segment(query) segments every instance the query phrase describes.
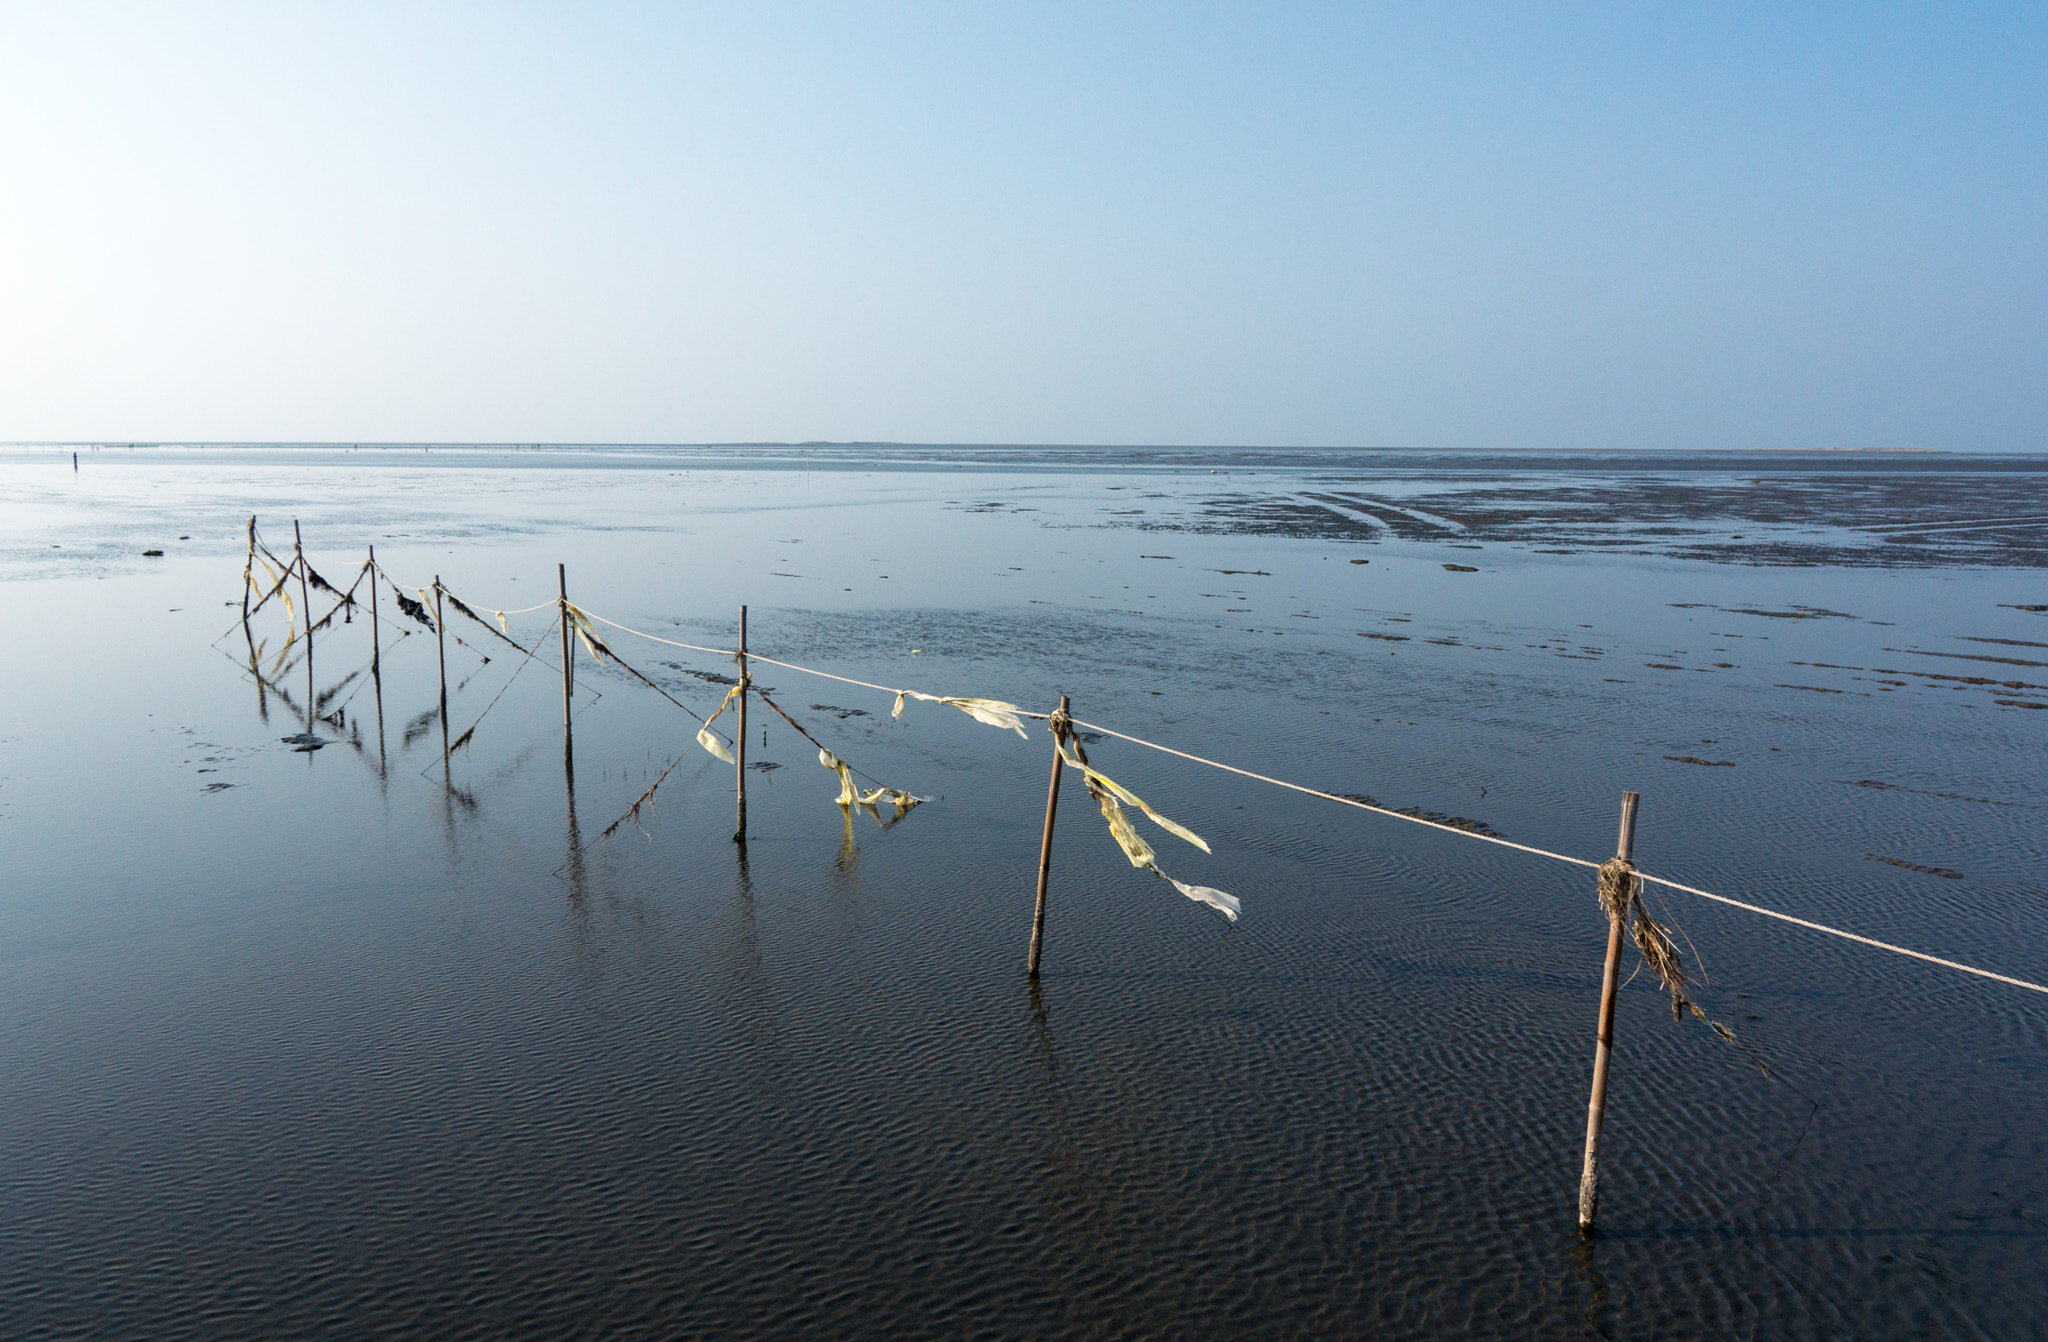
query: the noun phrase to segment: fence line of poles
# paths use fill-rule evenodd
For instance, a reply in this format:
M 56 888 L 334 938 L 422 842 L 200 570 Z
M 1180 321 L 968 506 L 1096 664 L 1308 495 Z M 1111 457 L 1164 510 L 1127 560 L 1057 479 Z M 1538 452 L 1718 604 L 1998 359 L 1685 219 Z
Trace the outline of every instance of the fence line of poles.
M 1081 726 L 1189 760 L 1303 793 L 1598 871 L 1600 901 L 1609 918 L 1578 1201 L 1578 1225 L 1590 1235 L 1597 1223 L 1600 1139 L 1605 1116 L 1623 947 L 1629 936 L 1670 994 L 1675 1018 L 1688 1010 L 1733 1044 L 1733 1032 L 1706 1017 L 1685 995 L 1687 984 L 1670 932 L 1653 919 L 1639 897 L 1645 880 L 1855 941 L 2048 995 L 2048 987 L 1900 947 L 1636 871 L 1633 858 L 1640 794 L 1623 792 L 1616 857 L 1597 863 L 1466 830 L 1238 768 L 1073 718 L 1066 694 L 1052 713 L 1031 712 L 1000 701 L 946 697 L 880 685 L 755 655 L 754 660 L 896 695 L 896 715 L 907 697 L 952 704 L 981 721 L 1022 732 L 1021 717 L 1047 721 L 1054 747 L 1042 830 L 1026 974 L 1034 986 L 1039 978 L 1050 886 L 1052 846 L 1063 774 L 1069 762 L 1080 769 L 1115 838 L 1135 866 L 1147 867 L 1193 899 L 1208 903 L 1235 921 L 1239 902 L 1223 892 L 1174 881 L 1156 866 L 1150 847 L 1131 828 L 1122 803 L 1127 802 L 1160 825 L 1207 850 L 1201 838 L 1159 814 L 1090 764 L 1075 732 Z M 383 733 L 378 566 L 372 545 L 355 583 L 344 593 L 315 573 L 306 559 L 299 524 L 294 520 L 293 559 L 283 561 L 261 544 L 251 516 L 240 625 L 249 647 L 251 671 L 263 685 L 251 620 L 296 575 L 306 620 L 307 733 L 321 717 L 313 676 L 312 636 L 341 610 L 353 611 L 355 586 L 368 578 L 373 648 L 370 669 L 377 699 L 380 743 Z M 574 647 L 580 637 L 599 661 L 608 658 L 679 707 L 685 707 L 589 633 L 589 616 L 568 600 L 565 564 L 557 564 L 557 598 L 519 612 L 496 612 L 502 626 L 506 615 L 554 607 L 561 657 L 563 748 L 572 830 L 574 821 L 573 731 Z M 723 749 L 706 718 L 697 740 L 735 766 L 735 842 L 744 861 L 747 832 L 746 761 L 748 701 L 751 695 L 746 605 L 741 605 L 736 649 L 705 648 L 664 639 L 595 616 L 604 623 L 657 643 L 733 658 L 739 673 L 725 700 L 737 710 L 734 749 Z M 482 617 L 446 589 L 438 573 L 432 582 L 432 612 L 393 589 L 402 611 L 435 628 L 438 702 L 444 781 L 451 754 L 467 742 L 475 726 L 450 743 L 444 596 L 474 620 Z M 900 814 L 919 799 L 879 786 L 865 798 L 852 785 L 849 767 L 820 744 L 820 762 L 838 769 L 842 780 L 841 807 L 872 806 L 884 794 L 896 798 Z M 314 584 L 337 595 L 336 607 L 316 623 L 312 617 L 310 590 Z M 277 566 L 269 589 L 251 606 L 259 552 Z M 817 739 L 763 694 L 764 702 L 814 745 Z M 637 815 L 666 773 L 605 834 Z M 507 634 L 500 636 L 532 659 L 539 647 L 524 648 Z

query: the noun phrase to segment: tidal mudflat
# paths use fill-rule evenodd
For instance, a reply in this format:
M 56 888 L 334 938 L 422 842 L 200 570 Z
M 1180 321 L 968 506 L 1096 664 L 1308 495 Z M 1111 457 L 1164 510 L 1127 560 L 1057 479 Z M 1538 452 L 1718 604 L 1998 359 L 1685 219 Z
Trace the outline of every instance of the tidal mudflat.
M 1050 709 L 1322 789 L 1595 860 L 1611 853 L 1620 792 L 1642 793 L 1637 861 L 1661 875 L 1930 953 L 2043 982 L 2043 735 L 2048 732 L 2048 458 L 1905 454 L 1671 456 L 857 448 L 352 450 L 128 447 L 0 454 L 0 575 L 15 632 L 0 737 L 6 972 L 0 976 L 0 1315 L 10 1336 L 712 1336 L 2031 1337 L 2048 1315 L 2048 1000 L 1680 895 L 1657 895 L 1736 1050 L 1635 978 L 1622 993 L 1599 1236 L 1582 1241 L 1573 1218 L 1605 925 L 1588 872 L 1221 774 L 1102 737 L 1090 757 L 1214 850 L 1153 834 L 1169 871 L 1243 900 L 1236 924 L 1129 866 L 1076 782 L 1061 803 L 1042 982 L 1022 974 L 1050 749 L 937 706 L 763 666 L 757 682 L 852 765 L 930 800 L 901 818 L 843 813 L 814 749 L 768 712 L 751 717 L 749 843 L 732 843 L 732 769 L 692 743 L 697 723 L 617 669 L 581 664 L 573 764 L 564 767 L 559 677 L 468 624 L 450 623 L 448 725 L 476 731 L 442 770 L 434 637 L 385 608 L 381 695 L 363 614 L 315 636 L 312 681 L 272 610 L 255 676 L 238 624 L 245 518 L 340 580 L 365 553 L 414 588 L 439 579 L 487 618 L 552 600 L 558 562 L 585 609 L 676 642 L 728 647 L 745 602 L 753 650 L 863 681 Z M 732 663 L 616 634 L 617 651 L 700 716 L 717 707 Z M 600 833 L 673 766 L 639 823 Z M 506 619 L 522 644 L 548 627 L 546 608 Z

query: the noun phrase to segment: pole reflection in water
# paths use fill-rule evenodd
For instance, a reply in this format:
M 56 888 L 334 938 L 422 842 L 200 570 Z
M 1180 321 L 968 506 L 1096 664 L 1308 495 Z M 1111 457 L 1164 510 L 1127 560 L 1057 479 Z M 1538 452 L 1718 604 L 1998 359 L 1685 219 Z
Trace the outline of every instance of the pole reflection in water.
M 570 737 L 565 731 L 563 758 L 565 786 L 567 859 L 564 870 L 569 885 L 571 906 L 579 910 L 583 907 L 586 884 L 586 869 L 576 805 L 573 749 Z

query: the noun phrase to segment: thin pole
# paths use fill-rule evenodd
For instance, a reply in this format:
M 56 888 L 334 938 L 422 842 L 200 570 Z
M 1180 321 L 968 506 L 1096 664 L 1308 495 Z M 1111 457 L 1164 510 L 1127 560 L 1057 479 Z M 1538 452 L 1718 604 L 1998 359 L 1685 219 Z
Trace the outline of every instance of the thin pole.
M 378 719 L 378 740 L 380 751 L 380 778 L 384 767 L 385 732 L 384 717 L 381 696 L 381 639 L 378 617 L 377 573 L 374 555 L 374 545 L 368 546 L 370 594 L 370 604 L 373 632 L 373 691 Z
M 1054 718 L 1055 748 L 1048 793 L 1038 869 L 1036 900 L 1026 975 L 1034 981 L 1038 978 L 1049 883 L 1049 874 L 1056 809 L 1063 769 L 1062 738 L 1069 713 L 1069 698 L 1063 695 Z
M 1594 1227 L 1598 1200 L 1598 1146 L 1603 1122 L 1613 1038 L 1613 1028 L 1620 962 L 1624 936 L 1623 918 L 1612 917 L 1606 953 L 1595 1057 L 1579 1203 L 1579 1223 L 1582 1232 L 1590 1233 Z M 1625 861 L 1632 860 L 1639 794 L 1624 791 L 1616 858 Z
M 437 654 L 439 670 L 439 715 L 444 746 L 444 767 L 449 753 L 448 708 L 445 662 L 444 620 L 441 600 L 442 588 L 439 576 L 434 577 L 434 619 L 437 638 Z
M 571 623 L 566 595 L 566 579 L 565 564 L 558 564 L 558 600 L 560 620 L 560 636 L 563 665 L 563 716 L 565 732 L 565 750 L 569 746 L 571 727 L 571 699 L 573 690 L 571 666 L 573 651 Z
M 299 521 L 294 519 L 295 555 L 302 587 L 302 603 L 307 626 L 307 643 L 306 658 L 308 681 L 308 695 L 306 711 L 307 731 L 312 730 L 316 710 L 314 680 L 313 653 L 313 637 L 309 589 L 307 583 L 307 567 L 304 559 Z
M 247 528 L 248 540 L 248 554 L 245 563 L 245 588 L 242 600 L 242 621 L 246 630 L 249 620 L 249 607 L 251 590 L 253 583 L 253 568 L 255 556 L 255 536 L 256 518 L 253 514 L 248 520 Z M 76 453 L 74 453 L 74 465 L 76 462 Z
M 369 599 L 373 630 L 373 659 L 372 664 L 373 680 L 377 680 L 381 694 L 381 640 L 378 614 L 377 575 L 373 544 L 368 547 L 369 581 L 370 588 Z
M 736 761 L 736 778 L 737 820 L 734 841 L 744 844 L 746 840 L 746 793 L 745 778 L 747 735 L 747 671 L 746 636 L 747 606 L 740 607 L 739 636 L 736 658 L 739 667 L 741 688 L 737 706 L 738 719 Z
M 245 589 L 242 601 L 242 624 L 249 653 L 252 672 L 257 675 L 259 683 L 259 707 L 264 703 L 264 694 L 256 656 L 256 650 L 250 625 L 250 611 L 249 600 L 253 583 L 253 569 L 255 558 L 255 536 L 256 518 L 253 514 L 248 521 L 248 557 L 245 563 Z

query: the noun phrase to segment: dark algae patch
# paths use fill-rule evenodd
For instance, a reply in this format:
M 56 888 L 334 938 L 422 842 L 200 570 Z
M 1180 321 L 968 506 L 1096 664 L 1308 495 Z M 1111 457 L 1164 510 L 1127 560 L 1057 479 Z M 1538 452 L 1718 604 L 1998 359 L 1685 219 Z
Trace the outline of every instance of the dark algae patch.
M 1964 880 L 1963 873 L 1944 867 L 1924 865 L 1901 859 L 1866 853 L 1865 858 L 1919 873 L 1933 875 L 1954 880 Z
M 1414 806 L 1399 808 L 1386 806 L 1369 795 L 1358 793 L 1342 793 L 1346 798 L 1403 816 L 1490 837 L 1506 837 L 1486 822 L 1447 814 Z
M 1975 803 L 2000 806 L 2012 806 L 2016 803 L 1950 793 L 1909 788 L 1872 779 L 1855 780 L 1835 780 L 1850 786 L 1876 790 L 1896 791 L 1946 799 L 1961 800 Z

